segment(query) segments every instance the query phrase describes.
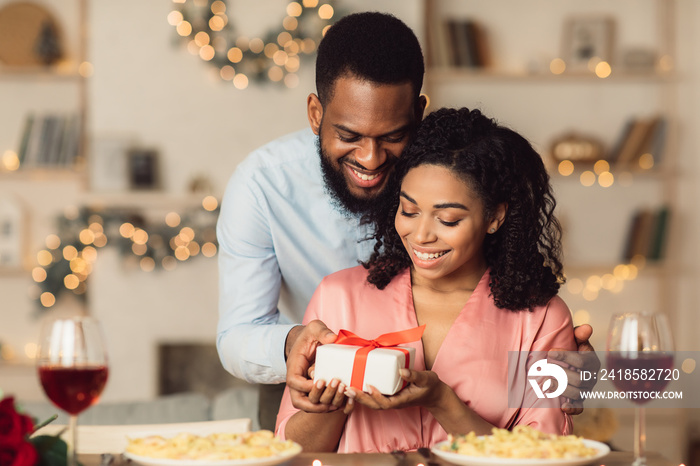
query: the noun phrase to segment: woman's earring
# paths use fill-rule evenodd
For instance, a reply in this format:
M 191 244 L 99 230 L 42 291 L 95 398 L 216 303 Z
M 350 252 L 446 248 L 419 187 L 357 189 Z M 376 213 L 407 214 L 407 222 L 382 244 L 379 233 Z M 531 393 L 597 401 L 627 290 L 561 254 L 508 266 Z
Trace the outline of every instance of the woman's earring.
M 496 232 L 496 229 L 494 228 L 490 228 L 489 230 L 489 234 L 490 233 L 492 234 Z

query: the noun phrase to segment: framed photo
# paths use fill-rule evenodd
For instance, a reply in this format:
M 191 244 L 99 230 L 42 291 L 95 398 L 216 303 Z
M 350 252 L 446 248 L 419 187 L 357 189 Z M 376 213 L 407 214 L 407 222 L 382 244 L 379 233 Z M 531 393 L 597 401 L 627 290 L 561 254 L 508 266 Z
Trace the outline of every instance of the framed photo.
M 571 18 L 565 22 L 564 30 L 563 55 L 567 67 L 567 71 L 578 72 L 588 71 L 591 60 L 596 59 L 611 63 L 613 52 L 614 29 L 615 23 L 612 18 L 601 16 L 585 16 Z
M 93 138 L 91 143 L 92 151 L 89 160 L 91 189 L 96 192 L 120 192 L 127 191 L 130 187 L 127 167 L 128 163 L 128 156 L 130 149 L 136 145 L 135 138 L 131 135 L 101 135 Z
M 138 148 L 132 148 L 129 152 L 129 166 L 128 170 L 131 189 L 138 190 L 153 190 L 160 188 L 160 181 L 158 163 L 158 152 L 152 149 Z

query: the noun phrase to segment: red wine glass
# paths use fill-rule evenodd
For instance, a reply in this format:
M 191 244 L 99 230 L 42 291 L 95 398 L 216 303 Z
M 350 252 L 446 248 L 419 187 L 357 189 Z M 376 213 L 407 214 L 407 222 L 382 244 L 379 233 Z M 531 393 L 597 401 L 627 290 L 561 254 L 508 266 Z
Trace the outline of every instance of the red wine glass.
M 81 316 L 68 318 L 58 318 L 47 320 L 41 327 L 37 365 L 40 382 L 48 398 L 59 408 L 68 413 L 69 419 L 68 466 L 77 465 L 77 415 L 97 402 L 105 386 L 108 375 L 107 357 L 101 329 L 97 319 Z
M 608 333 L 607 354 L 608 375 L 619 392 L 626 392 L 630 400 L 635 403 L 635 417 L 634 466 L 646 466 L 645 450 L 646 432 L 644 404 L 651 400 L 657 392 L 662 391 L 671 379 L 671 371 L 673 367 L 673 343 L 670 328 L 665 315 L 656 313 L 651 314 L 627 313 L 613 315 Z

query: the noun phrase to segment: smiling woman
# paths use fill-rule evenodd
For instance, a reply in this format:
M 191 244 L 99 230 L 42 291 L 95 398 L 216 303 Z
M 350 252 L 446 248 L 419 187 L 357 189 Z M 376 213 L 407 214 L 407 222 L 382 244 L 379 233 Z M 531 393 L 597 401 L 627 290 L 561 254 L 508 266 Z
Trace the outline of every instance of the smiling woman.
M 376 226 L 374 254 L 363 265 L 339 271 L 323 279 L 307 308 L 304 324 L 320 319 L 335 333 L 345 330 L 367 337 L 425 325 L 421 340 L 401 345 L 415 349 L 414 368 L 398 371 L 407 386 L 389 397 L 370 386 L 366 393 L 335 380 L 318 380 L 308 397 L 335 408 L 326 414 L 312 414 L 294 409 L 287 390 L 278 417 L 277 433 L 300 443 L 306 449 L 336 449 L 340 452 L 414 450 L 444 441 L 448 434 L 489 434 L 494 426 L 509 429 L 516 425 L 528 425 L 545 433 L 570 434 L 572 421 L 560 408 L 560 399 L 534 397 L 519 380 L 520 371 L 508 369 L 508 354 L 576 348 L 569 308 L 557 295 L 561 265 L 559 257 L 560 228 L 553 213 L 555 203 L 542 160 L 524 138 L 474 110 L 441 109 L 426 118 L 399 158 L 386 182 L 385 197 L 373 203 L 366 219 Z M 324 430 L 322 444 L 317 433 Z

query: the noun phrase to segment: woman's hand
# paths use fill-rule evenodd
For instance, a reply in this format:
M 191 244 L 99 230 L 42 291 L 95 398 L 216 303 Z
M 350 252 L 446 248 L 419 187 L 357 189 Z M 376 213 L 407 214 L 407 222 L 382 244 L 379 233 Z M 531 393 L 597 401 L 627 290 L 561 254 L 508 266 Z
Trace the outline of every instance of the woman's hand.
M 490 433 L 493 425 L 483 419 L 466 405 L 448 385 L 441 381 L 436 373 L 432 371 L 417 371 L 405 369 L 400 369 L 401 378 L 410 384 L 393 396 L 384 396 L 375 388 L 371 386 L 371 393 L 365 393 L 350 387 L 345 389 L 345 395 L 350 399 L 370 408 L 379 410 L 390 409 L 396 409 L 415 406 L 420 406 L 429 410 L 445 431 L 456 435 L 463 434 L 473 431 L 480 435 Z
M 345 385 L 336 379 L 332 379 L 327 386 L 324 380 L 319 380 L 315 383 L 308 395 L 309 401 L 314 404 L 328 406 L 328 412 L 337 410 L 342 408 L 345 414 L 350 414 L 354 407 L 354 399 L 346 397 L 346 389 Z
M 438 406 L 443 400 L 445 394 L 452 389 L 442 382 L 434 371 L 417 371 L 406 369 L 400 369 L 401 378 L 409 384 L 396 394 L 391 396 L 382 395 L 375 387 L 370 386 L 371 393 L 367 393 L 351 388 L 346 388 L 345 394 L 349 399 L 354 399 L 359 403 L 376 410 L 391 409 L 396 409 L 414 406 L 421 406 L 429 409 Z
M 293 440 L 302 445 L 305 451 L 331 452 L 337 450 L 339 441 L 342 435 L 347 416 L 351 413 L 355 405 L 354 400 L 344 397 L 345 386 L 335 379 L 326 385 L 325 381 L 320 380 L 313 383 L 308 394 L 308 402 L 321 406 L 327 407 L 327 411 L 322 413 L 311 413 L 300 410 L 293 414 L 289 419 L 285 428 L 286 439 Z

